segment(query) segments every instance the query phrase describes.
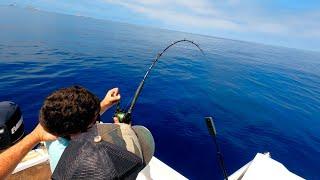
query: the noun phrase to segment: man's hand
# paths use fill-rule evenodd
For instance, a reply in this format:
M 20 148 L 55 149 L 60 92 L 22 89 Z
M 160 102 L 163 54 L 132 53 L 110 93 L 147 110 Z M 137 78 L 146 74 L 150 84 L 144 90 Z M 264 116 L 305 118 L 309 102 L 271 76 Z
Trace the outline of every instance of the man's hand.
M 39 123 L 36 128 L 32 131 L 30 135 L 35 138 L 38 142 L 43 141 L 53 141 L 57 139 L 57 136 L 55 136 L 51 134 L 44 130 L 44 129 Z
M 118 88 L 114 88 L 110 90 L 109 90 L 106 95 L 104 99 L 102 100 L 101 105 L 102 107 L 107 108 L 111 107 L 113 105 L 120 100 L 121 96 L 120 97 L 120 92 Z
M 114 89 L 109 90 L 106 95 L 104 99 L 101 101 L 100 106 L 101 106 L 100 115 L 102 114 L 109 108 L 120 100 L 121 96 L 120 97 L 120 92 L 118 88 L 112 88 Z
M 39 123 L 36 128 L 28 135 L 16 144 L 12 146 L 8 149 L 1 153 L 0 154 L 0 179 L 6 179 L 6 178 L 15 168 L 18 164 L 32 148 L 36 145 L 41 141 L 50 141 L 55 140 L 58 138 L 57 137 L 45 131 Z
M 114 124 L 115 123 L 119 123 L 119 121 L 118 117 L 113 117 Z

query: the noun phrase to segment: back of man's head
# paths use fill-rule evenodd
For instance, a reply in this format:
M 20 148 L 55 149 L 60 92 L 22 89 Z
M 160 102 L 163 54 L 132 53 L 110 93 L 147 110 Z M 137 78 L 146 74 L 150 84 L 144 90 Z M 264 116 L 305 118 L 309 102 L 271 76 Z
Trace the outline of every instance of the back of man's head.
M 67 136 L 81 132 L 86 131 L 90 125 L 96 121 L 99 116 L 100 108 L 100 102 L 97 96 L 96 96 L 84 88 L 77 86 L 72 86 L 74 87 L 64 88 L 56 91 L 45 99 L 43 106 L 41 108 L 39 117 L 40 123 L 47 131 L 55 135 L 60 136 Z

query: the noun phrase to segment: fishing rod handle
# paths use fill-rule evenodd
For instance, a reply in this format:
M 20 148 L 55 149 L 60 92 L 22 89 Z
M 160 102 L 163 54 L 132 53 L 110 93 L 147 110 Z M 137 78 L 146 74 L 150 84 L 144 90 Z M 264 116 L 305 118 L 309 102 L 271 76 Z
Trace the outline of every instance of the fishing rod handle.
M 210 117 L 205 117 L 206 124 L 210 135 L 215 136 L 217 135 L 216 129 L 214 124 L 213 117 L 209 116 Z

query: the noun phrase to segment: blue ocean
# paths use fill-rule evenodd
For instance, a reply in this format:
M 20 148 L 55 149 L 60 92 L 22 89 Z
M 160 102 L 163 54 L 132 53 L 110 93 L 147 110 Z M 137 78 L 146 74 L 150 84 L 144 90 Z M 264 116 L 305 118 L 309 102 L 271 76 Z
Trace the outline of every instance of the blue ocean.
M 39 110 L 46 96 L 59 88 L 77 85 L 85 87 L 102 98 L 108 89 L 119 86 L 122 97 L 122 105 L 126 106 L 131 100 L 138 85 L 152 61 L 160 51 L 173 41 L 186 38 L 198 42 L 206 55 L 202 55 L 193 45 L 183 43 L 169 49 L 153 70 L 148 79 L 133 112 L 133 123 L 143 125 L 150 129 L 155 139 L 156 147 L 155 156 L 188 178 L 193 179 L 223 179 L 217 162 L 216 151 L 212 139 L 209 135 L 204 120 L 204 116 L 214 116 L 218 137 L 228 173 L 232 173 L 254 158 L 257 152 L 270 152 L 273 159 L 281 162 L 291 171 L 307 179 L 319 179 L 320 145 L 320 52 L 293 49 L 207 36 L 99 20 L 88 18 L 44 12 L 29 8 L 0 6 L 0 101 L 9 100 L 18 103 L 21 107 L 27 132 L 31 131 L 37 123 Z M 114 107 L 102 116 L 103 122 L 110 122 L 115 109 Z

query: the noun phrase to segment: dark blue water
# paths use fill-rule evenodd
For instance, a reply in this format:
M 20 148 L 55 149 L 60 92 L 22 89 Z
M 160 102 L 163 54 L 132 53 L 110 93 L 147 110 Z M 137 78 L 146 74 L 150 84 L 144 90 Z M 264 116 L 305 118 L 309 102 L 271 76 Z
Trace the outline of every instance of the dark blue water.
M 217 165 L 214 146 L 205 126 L 203 116 L 214 115 L 225 162 L 229 173 L 233 172 L 252 159 L 257 152 L 270 152 L 273 158 L 281 162 L 290 170 L 308 179 L 319 179 L 320 142 L 320 53 L 304 51 L 190 34 L 149 28 L 79 17 L 55 14 L 26 9 L 7 7 L 0 7 L 0 100 L 13 100 L 21 106 L 28 132 L 37 124 L 38 112 L 45 97 L 58 88 L 70 86 L 76 84 L 84 86 L 102 98 L 106 90 L 115 87 L 120 87 L 124 106 L 131 99 L 138 84 L 156 53 L 174 40 L 185 38 L 198 42 L 207 54 L 204 58 L 192 45 L 181 44 L 169 50 L 157 65 L 147 82 L 134 111 L 134 123 L 144 125 L 152 131 L 156 144 L 156 156 L 185 176 L 191 179 L 222 179 L 221 173 Z M 102 117 L 105 122 L 111 122 L 113 108 Z

